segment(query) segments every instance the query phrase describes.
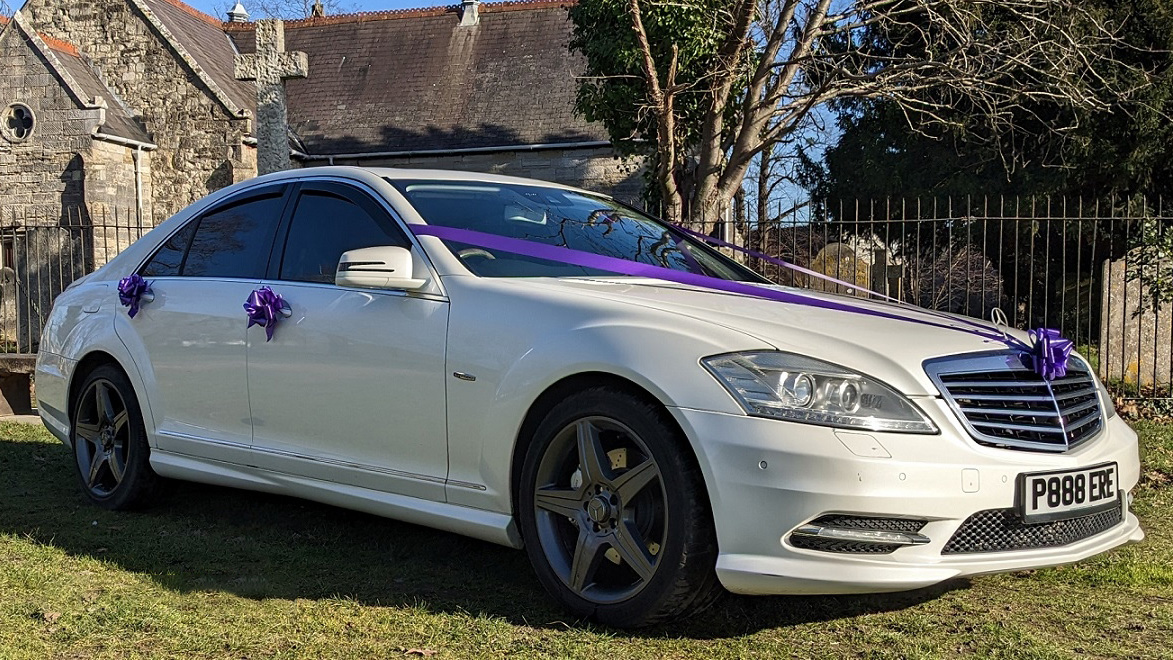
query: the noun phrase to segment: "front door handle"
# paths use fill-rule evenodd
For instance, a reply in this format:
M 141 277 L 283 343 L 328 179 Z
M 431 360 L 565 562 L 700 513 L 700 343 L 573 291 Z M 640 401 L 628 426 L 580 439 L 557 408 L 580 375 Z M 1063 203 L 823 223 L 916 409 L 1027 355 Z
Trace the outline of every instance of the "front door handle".
M 252 292 L 243 305 L 248 318 L 248 324 L 246 328 L 250 328 L 254 325 L 259 325 L 265 328 L 267 341 L 272 339 L 276 325 L 280 319 L 289 318 L 292 314 L 292 309 L 280 294 L 275 293 L 270 287 L 264 286 Z

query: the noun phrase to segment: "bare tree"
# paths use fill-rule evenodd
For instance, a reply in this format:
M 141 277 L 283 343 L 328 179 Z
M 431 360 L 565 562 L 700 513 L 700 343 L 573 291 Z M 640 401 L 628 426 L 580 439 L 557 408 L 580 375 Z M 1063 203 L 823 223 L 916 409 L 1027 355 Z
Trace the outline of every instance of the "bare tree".
M 0 0 L 0 16 L 11 17 L 14 13 L 12 8 L 10 4 L 4 0 Z
M 314 7 L 318 0 L 242 0 L 242 4 L 249 13 L 251 19 L 278 18 L 292 20 L 308 18 L 314 15 Z M 325 15 L 333 15 L 355 11 L 355 5 L 347 0 L 321 0 L 322 10 Z M 235 3 L 234 0 L 228 0 L 219 2 L 220 15 L 225 16 Z
M 1113 30 L 1075 0 L 731 0 L 718 3 L 690 0 L 626 0 L 647 95 L 644 116 L 655 125 L 655 177 L 667 219 L 710 230 L 702 219 L 714 218 L 741 187 L 749 169 L 766 149 L 800 130 L 814 116 L 837 100 L 860 98 L 886 99 L 897 103 L 913 125 L 954 122 L 956 107 L 981 118 L 989 135 L 1009 134 L 1015 129 L 1012 110 L 1046 102 L 1074 108 L 1103 109 L 1126 90 L 1112 88 L 1115 83 L 1102 74 L 1118 40 Z M 711 70 L 690 80 L 678 80 L 687 43 L 671 43 L 669 49 L 651 39 L 644 14 L 670 4 L 676 8 L 692 5 L 718 24 L 719 43 Z M 703 97 L 701 126 L 682 125 L 679 107 Z

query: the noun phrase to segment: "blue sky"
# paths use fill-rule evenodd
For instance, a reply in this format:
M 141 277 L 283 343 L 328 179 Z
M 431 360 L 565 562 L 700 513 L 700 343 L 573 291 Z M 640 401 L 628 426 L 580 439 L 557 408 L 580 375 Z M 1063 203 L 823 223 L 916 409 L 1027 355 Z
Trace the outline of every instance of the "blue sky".
M 449 5 L 454 4 L 460 0 L 345 0 L 341 4 L 345 6 L 347 12 L 373 11 Z M 222 19 L 227 8 L 231 6 L 234 0 L 183 0 L 189 4 L 200 10 Z M 254 7 L 250 6 L 249 0 L 242 0 L 246 10 L 254 11 Z

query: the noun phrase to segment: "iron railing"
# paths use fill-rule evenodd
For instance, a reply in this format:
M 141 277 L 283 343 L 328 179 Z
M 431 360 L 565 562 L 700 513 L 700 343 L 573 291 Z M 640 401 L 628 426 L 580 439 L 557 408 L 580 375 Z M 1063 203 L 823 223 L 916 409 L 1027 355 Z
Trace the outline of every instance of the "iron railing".
M 1173 399 L 1173 253 L 1173 217 L 1166 216 L 1162 198 L 1133 197 L 1098 200 L 987 197 L 958 199 L 893 199 L 846 202 L 814 200 L 758 220 L 723 213 L 710 225 L 720 235 L 745 246 L 832 276 L 846 284 L 831 283 L 749 257 L 747 264 L 781 284 L 863 296 L 869 290 L 930 308 L 987 318 L 998 308 L 1014 328 L 1059 328 L 1123 399 Z M 132 210 L 90 211 L 70 209 L 57 224 L 8 222 L 0 230 L 0 352 L 35 353 L 42 325 L 54 298 L 75 279 L 99 267 L 155 225 Z
M 88 213 L 70 207 L 57 224 L 34 221 L 10 223 L 0 227 L 0 353 L 35 353 L 38 349 L 41 331 L 55 298 L 75 280 L 99 268 L 150 229 L 135 210 L 112 209 Z
M 989 319 L 996 309 L 1004 313 L 1010 326 L 1023 329 L 1056 328 L 1073 341 L 1105 381 L 1124 399 L 1173 399 L 1173 214 L 1168 215 L 1162 199 L 1139 196 L 1089 200 L 1041 197 L 898 198 L 844 201 L 815 200 L 793 205 L 786 212 L 773 209 L 761 220 L 725 212 L 705 224 L 715 235 L 840 280 L 839 285 L 753 258 L 746 263 L 777 283 L 860 296 L 872 291 L 928 308 Z

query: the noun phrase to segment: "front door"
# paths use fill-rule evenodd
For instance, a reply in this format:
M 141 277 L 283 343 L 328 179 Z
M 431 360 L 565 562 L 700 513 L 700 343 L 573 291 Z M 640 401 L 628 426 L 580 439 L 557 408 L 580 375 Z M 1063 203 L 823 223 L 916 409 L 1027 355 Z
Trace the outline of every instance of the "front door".
M 139 365 L 148 381 L 147 391 L 159 449 L 203 457 L 222 458 L 233 448 L 248 450 L 252 435 L 246 375 L 246 317 L 242 305 L 265 273 L 284 205 L 283 188 L 276 187 L 223 203 L 187 223 L 163 244 L 139 272 L 150 282 L 154 299 L 143 303 L 137 316 L 117 326 L 124 342 L 150 363 Z
M 277 241 L 283 243 L 264 283 L 284 298 L 293 315 L 278 322 L 271 341 L 260 326 L 248 331 L 248 377 L 256 458 L 271 469 L 355 486 L 442 501 L 447 468 L 444 365 L 448 302 L 398 292 L 342 288 L 333 283 L 339 258 L 344 251 L 381 245 L 412 246 L 391 215 L 367 193 L 336 183 L 306 183 L 300 188 L 289 221 Z

